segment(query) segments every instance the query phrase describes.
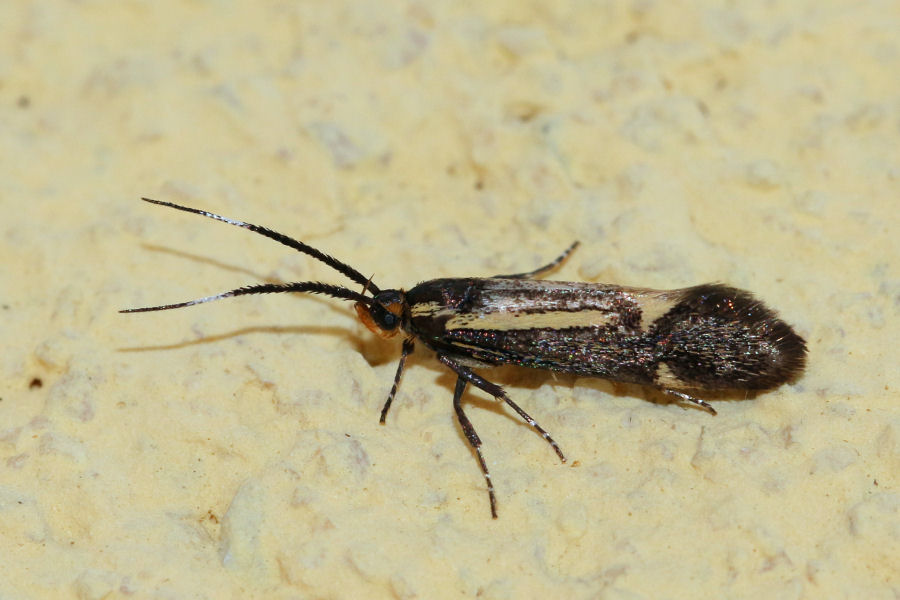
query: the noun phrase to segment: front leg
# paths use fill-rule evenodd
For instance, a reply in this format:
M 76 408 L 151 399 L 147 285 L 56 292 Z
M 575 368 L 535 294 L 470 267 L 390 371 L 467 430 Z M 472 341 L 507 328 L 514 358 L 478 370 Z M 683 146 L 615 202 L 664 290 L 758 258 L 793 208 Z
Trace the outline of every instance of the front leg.
M 404 340 L 402 347 L 402 352 L 391 390 L 381 412 L 380 419 L 381 424 L 385 423 L 387 414 L 397 391 L 407 357 L 414 351 L 414 338 L 408 338 Z

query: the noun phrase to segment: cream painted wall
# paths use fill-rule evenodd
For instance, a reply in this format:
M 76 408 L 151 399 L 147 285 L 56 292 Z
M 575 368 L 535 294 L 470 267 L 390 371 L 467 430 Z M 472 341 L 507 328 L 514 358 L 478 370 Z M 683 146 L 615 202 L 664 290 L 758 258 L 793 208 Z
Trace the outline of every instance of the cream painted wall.
M 1 597 L 527 598 L 895 598 L 900 591 L 900 388 L 895 341 L 900 337 L 900 9 L 895 2 L 402 2 L 33 2 L 0 2 L 0 404 L 0 590 Z M 243 298 L 167 313 L 118 315 L 119 308 L 180 301 L 259 281 L 341 280 L 324 266 L 244 231 L 137 201 L 142 195 L 180 202 L 277 228 L 352 263 L 384 288 L 452 275 L 486 275 L 532 268 L 578 238 L 583 245 L 555 277 L 661 288 L 719 280 L 754 291 L 809 340 L 809 367 L 800 381 L 754 398 L 712 399 L 720 416 L 672 404 L 642 388 L 513 369 L 485 372 L 551 431 L 571 461 L 562 467 L 542 439 L 478 392 L 466 397 L 497 487 L 500 519 L 490 520 L 481 476 L 452 414 L 452 379 L 426 351 L 414 354 L 386 426 L 377 423 L 400 346 L 377 339 L 359 324 L 350 305 L 327 299 L 283 296 Z

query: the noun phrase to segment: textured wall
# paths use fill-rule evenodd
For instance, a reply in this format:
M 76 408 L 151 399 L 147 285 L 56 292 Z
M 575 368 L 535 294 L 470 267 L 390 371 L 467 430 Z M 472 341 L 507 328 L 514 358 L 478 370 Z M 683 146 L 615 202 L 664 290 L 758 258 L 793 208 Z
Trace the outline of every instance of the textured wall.
M 900 378 L 895 347 L 900 334 L 900 13 L 897 3 L 806 0 L 787 2 L 370 2 L 33 2 L 0 2 L 0 450 L 0 597 L 361 598 L 575 598 L 844 597 L 895 598 L 900 592 Z M 717 418 L 638 387 L 508 368 L 484 372 L 551 431 L 570 460 L 564 467 L 538 436 L 478 391 L 466 395 L 497 489 L 500 519 L 490 520 L 484 483 L 450 408 L 454 379 L 424 351 L 414 354 L 386 426 L 377 423 L 399 354 L 399 343 L 377 339 L 358 323 L 350 304 L 298 296 L 247 297 L 170 312 L 120 316 L 119 308 L 186 300 L 249 283 L 311 279 L 345 283 L 325 266 L 245 231 L 137 201 L 143 195 L 192 205 L 277 228 L 350 262 L 383 287 L 407 287 L 427 278 L 523 271 L 550 259 L 575 238 L 583 245 L 553 277 L 663 288 L 719 281 L 751 290 L 780 312 L 809 342 L 809 367 L 797 383 L 751 398 L 712 398 Z

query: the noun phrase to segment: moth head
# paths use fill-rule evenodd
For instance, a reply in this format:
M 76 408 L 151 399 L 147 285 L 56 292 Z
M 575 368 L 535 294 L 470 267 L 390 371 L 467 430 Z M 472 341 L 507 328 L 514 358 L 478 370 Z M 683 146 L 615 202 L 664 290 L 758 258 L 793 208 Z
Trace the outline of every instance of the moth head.
M 357 302 L 355 306 L 358 316 L 368 329 L 384 338 L 390 338 L 397 334 L 402 328 L 403 316 L 403 308 L 405 304 L 405 298 L 403 292 L 399 290 L 384 290 L 374 296 L 371 303 Z

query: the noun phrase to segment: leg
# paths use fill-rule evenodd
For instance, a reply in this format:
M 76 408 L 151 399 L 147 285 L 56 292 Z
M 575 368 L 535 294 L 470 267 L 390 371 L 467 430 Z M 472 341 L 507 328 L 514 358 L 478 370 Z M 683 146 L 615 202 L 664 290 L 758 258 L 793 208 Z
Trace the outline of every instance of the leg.
M 547 432 L 529 415 L 508 397 L 502 387 L 487 381 L 467 368 L 462 366 L 446 355 L 439 354 L 438 359 L 456 373 L 461 378 L 491 395 L 498 400 L 502 400 L 514 410 L 550 444 L 562 462 L 566 463 L 566 459 L 557 444 Z
M 393 384 L 382 410 L 380 418 L 380 423 L 385 424 L 386 416 L 397 391 L 406 359 L 414 350 L 414 342 L 413 338 L 408 338 L 404 340 L 402 347 L 402 352 L 395 376 Z
M 494 278 L 525 279 L 529 279 L 544 273 L 553 269 L 561 263 L 576 249 L 580 242 L 575 241 L 559 256 L 549 263 L 535 270 L 528 272 L 514 274 L 498 275 L 491 277 Z
M 496 499 L 491 477 L 482 455 L 480 451 L 481 441 L 470 421 L 463 411 L 461 404 L 461 399 L 467 383 L 462 377 L 458 377 L 454 393 L 453 404 L 459 423 L 467 440 L 474 451 L 485 479 L 488 491 L 492 518 L 497 519 Z
M 667 389 L 661 389 L 665 393 L 674 396 L 688 402 L 699 406 L 715 416 L 717 413 L 711 405 L 703 400 L 691 396 L 685 393 L 678 391 Z

